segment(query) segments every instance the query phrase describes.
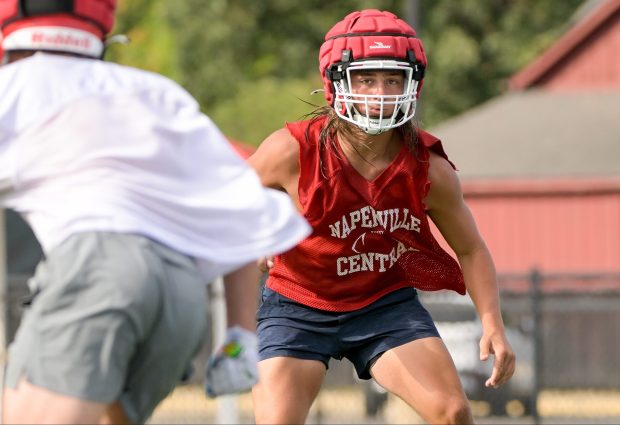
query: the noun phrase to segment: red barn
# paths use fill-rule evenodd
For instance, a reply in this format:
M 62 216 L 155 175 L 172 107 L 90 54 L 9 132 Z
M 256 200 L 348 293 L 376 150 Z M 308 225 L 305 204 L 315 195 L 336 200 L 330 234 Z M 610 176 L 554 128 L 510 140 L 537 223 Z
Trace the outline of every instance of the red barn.
M 459 168 L 465 195 L 493 255 L 500 273 L 524 273 L 535 267 L 546 273 L 599 273 L 620 272 L 620 0 L 588 1 L 575 15 L 572 27 L 544 53 L 510 79 L 507 93 L 448 121 L 431 130 L 443 140 L 448 154 Z
M 588 0 L 574 15 L 570 28 L 546 51 L 510 79 L 506 93 L 441 124 L 430 130 L 444 141 L 446 150 L 459 169 L 465 196 L 496 262 L 503 298 L 504 318 L 510 329 L 521 333 L 526 338 L 513 340 L 519 358 L 527 364 L 517 365 L 517 372 L 531 369 L 536 380 L 529 389 L 534 398 L 540 388 L 574 389 L 578 388 L 617 389 L 620 375 L 617 364 L 620 353 L 620 149 L 620 0 Z M 539 291 L 527 292 L 529 279 L 525 278 L 536 267 L 540 271 Z M 528 339 L 534 348 L 526 349 Z

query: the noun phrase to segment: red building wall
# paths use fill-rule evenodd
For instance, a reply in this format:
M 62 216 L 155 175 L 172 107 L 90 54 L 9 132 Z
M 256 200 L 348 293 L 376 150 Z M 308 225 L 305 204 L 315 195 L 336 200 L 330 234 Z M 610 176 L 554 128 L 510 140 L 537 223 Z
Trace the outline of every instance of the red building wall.
M 535 267 L 545 273 L 620 273 L 620 181 L 564 180 L 565 181 L 483 183 L 464 184 L 465 197 L 492 254 L 499 273 L 527 273 Z
M 609 18 L 586 39 L 572 50 L 561 60 L 554 65 L 536 85 L 540 88 L 550 90 L 560 90 L 564 91 L 589 89 L 590 90 L 614 88 L 620 89 L 620 11 Z
M 494 257 L 499 272 L 525 272 L 535 267 L 544 272 L 568 272 L 583 273 L 616 272 L 620 271 L 620 193 L 588 196 L 553 196 L 544 199 L 526 196 L 519 198 L 485 198 L 471 199 L 469 203 L 473 213 L 477 217 L 480 229 Z

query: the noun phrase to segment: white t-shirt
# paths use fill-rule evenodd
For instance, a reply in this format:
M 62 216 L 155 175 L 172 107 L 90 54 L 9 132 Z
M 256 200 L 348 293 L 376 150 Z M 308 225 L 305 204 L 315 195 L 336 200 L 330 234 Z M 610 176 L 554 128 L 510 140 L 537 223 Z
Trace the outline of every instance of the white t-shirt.
M 201 113 L 195 100 L 174 82 L 157 74 L 106 62 L 38 53 L 32 57 L 0 67 L 0 178 L 0 205 L 19 211 L 32 227 L 44 250 L 48 251 L 73 233 L 87 231 L 131 232 L 148 236 L 179 251 L 197 258 L 205 265 L 208 279 L 262 256 L 281 252 L 290 248 L 309 233 L 309 226 L 297 212 L 289 198 L 280 192 L 262 187 L 258 177 L 232 149 L 226 139 L 208 117 Z

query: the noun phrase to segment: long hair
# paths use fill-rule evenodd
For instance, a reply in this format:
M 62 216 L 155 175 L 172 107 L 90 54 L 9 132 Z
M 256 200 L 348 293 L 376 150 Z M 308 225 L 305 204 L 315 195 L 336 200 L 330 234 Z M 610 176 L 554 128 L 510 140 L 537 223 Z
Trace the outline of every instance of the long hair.
M 325 152 L 330 146 L 332 150 L 336 155 L 338 151 L 335 145 L 337 142 L 337 134 L 342 134 L 348 137 L 355 137 L 355 133 L 360 130 L 354 124 L 340 118 L 331 106 L 326 105 L 318 108 L 306 115 L 305 118 L 314 121 L 326 116 L 327 119 L 319 134 L 319 143 L 321 152 Z M 399 132 L 403 141 L 407 146 L 410 152 L 417 158 L 418 156 L 418 143 L 419 141 L 418 128 L 412 119 L 404 124 L 393 130 Z M 306 128 L 305 138 L 309 139 L 311 125 Z M 322 154 L 320 160 L 321 173 L 325 177 L 322 158 Z

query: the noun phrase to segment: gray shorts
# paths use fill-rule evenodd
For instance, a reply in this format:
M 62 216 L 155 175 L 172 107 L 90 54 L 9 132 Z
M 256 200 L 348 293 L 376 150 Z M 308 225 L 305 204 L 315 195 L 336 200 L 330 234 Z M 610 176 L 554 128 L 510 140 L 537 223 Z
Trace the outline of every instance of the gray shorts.
M 90 232 L 72 236 L 52 251 L 38 267 L 32 281 L 38 293 L 24 316 L 14 342 L 10 345 L 5 384 L 14 389 L 22 376 L 33 384 L 67 396 L 103 403 L 121 402 L 128 419 L 135 423 L 144 423 L 152 413 L 157 404 L 172 391 L 202 344 L 207 330 L 206 288 L 193 260 L 147 238 L 138 235 Z

